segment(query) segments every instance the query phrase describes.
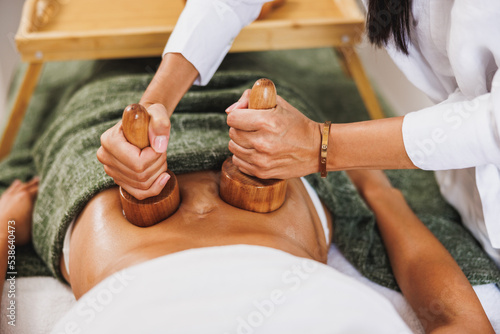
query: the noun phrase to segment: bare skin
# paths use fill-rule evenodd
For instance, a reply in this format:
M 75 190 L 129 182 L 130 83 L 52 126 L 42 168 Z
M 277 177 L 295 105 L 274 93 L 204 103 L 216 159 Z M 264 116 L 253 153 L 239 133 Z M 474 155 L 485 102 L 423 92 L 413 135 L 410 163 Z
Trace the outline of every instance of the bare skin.
M 268 110 L 247 110 L 250 90 L 246 90 L 238 102 L 227 108 L 227 124 L 231 127 L 229 133 L 230 138 L 229 149 L 234 155 L 233 162 L 241 171 L 264 179 L 273 178 L 284 179 L 320 172 L 319 156 L 321 140 L 322 123 L 315 122 L 308 118 L 282 98 L 278 96 L 276 108 Z M 332 124 L 329 135 L 327 171 L 367 169 L 412 169 L 416 168 L 406 153 L 402 133 L 403 116 L 384 119 L 343 124 Z
M 219 198 L 219 173 L 209 171 L 178 175 L 182 200 L 181 205 L 174 215 L 152 227 L 142 228 L 130 224 L 123 216 L 117 188 L 104 191 L 93 198 L 78 217 L 71 237 L 70 248 L 70 274 L 65 272 L 64 260 L 61 256 L 61 269 L 65 278 L 70 284 L 77 299 L 105 278 L 122 269 L 160 256 L 193 248 L 239 244 L 259 245 L 279 249 L 294 255 L 326 263 L 329 245 L 326 241 L 320 220 L 305 188 L 299 179 L 289 180 L 286 201 L 280 209 L 268 214 L 260 214 L 239 209 L 231 206 Z M 331 232 L 331 219 L 329 219 Z
M 127 141 L 123 135 L 120 122 L 102 135 L 101 140 L 102 145 L 97 153 L 97 157 L 104 166 L 106 173 L 113 178 L 116 184 L 121 186 L 137 199 L 142 199 L 154 196 L 159 194 L 168 180 L 166 157 L 171 125 L 170 118 L 180 100 L 191 86 L 198 75 L 196 68 L 179 53 L 170 53 L 165 55 L 156 74 L 141 98 L 140 104 L 146 107 L 151 117 L 149 127 L 149 137 L 151 146 L 141 151 Z
M 237 209 L 226 204 L 218 196 L 218 172 L 198 172 L 178 176 L 184 201 L 177 213 L 162 223 L 149 228 L 139 228 L 127 222 L 122 215 L 116 188 L 102 192 L 92 199 L 78 218 L 71 240 L 70 269 L 73 279 L 65 272 L 63 259 L 60 264 L 64 275 L 71 284 L 77 298 L 106 277 L 119 270 L 160 256 L 192 248 L 237 244 L 250 244 L 276 248 L 298 256 L 325 262 L 329 244 L 325 240 L 322 227 L 308 195 L 299 179 L 290 180 L 286 201 L 282 208 L 270 214 L 258 214 Z M 396 279 L 404 295 L 416 313 L 427 333 L 495 333 L 474 291 L 456 263 L 447 251 L 410 209 L 400 191 L 392 187 L 385 175 L 379 171 L 351 171 L 347 173 L 377 217 L 377 223 L 388 253 Z M 21 244 L 29 241 L 32 213 L 39 180 L 35 179 L 25 184 L 17 181 L 0 197 L 0 224 L 6 228 L 10 218 L 16 220 L 16 240 Z M 7 237 L 0 235 L 2 267 L 5 273 L 8 246 Z
M 347 172 L 360 193 L 376 215 L 378 227 L 387 251 L 395 277 L 406 299 L 416 313 L 424 328 L 426 333 L 440 334 L 471 333 L 485 334 L 486 333 L 495 333 L 490 323 L 475 292 L 458 265 L 450 254 L 439 241 L 418 218 L 407 204 L 401 192 L 393 187 L 382 171 L 362 170 Z

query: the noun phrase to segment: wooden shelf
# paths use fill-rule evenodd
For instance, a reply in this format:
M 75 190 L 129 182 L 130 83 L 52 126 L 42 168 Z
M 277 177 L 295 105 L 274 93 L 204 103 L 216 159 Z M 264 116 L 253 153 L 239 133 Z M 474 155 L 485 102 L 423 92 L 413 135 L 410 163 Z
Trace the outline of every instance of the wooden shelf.
M 140 1 L 120 0 L 26 0 L 20 27 L 16 37 L 16 43 L 24 61 L 33 62 L 42 62 L 56 60 L 114 58 L 160 56 L 167 41 L 184 6 L 184 0 L 144 0 Z M 234 42 L 232 52 L 303 48 L 350 45 L 358 43 L 364 30 L 364 16 L 354 0 L 287 0 L 286 4 L 274 11 L 264 19 L 255 22 L 244 29 Z

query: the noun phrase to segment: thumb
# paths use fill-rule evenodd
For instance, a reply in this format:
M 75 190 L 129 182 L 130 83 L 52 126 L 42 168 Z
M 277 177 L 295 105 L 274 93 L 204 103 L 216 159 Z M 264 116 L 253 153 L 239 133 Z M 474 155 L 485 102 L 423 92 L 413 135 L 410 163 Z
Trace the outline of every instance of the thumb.
M 148 132 L 150 143 L 153 149 L 158 153 L 163 153 L 167 151 L 171 125 L 168 113 L 165 107 L 161 104 L 154 104 L 147 108 L 147 110 L 151 117 Z

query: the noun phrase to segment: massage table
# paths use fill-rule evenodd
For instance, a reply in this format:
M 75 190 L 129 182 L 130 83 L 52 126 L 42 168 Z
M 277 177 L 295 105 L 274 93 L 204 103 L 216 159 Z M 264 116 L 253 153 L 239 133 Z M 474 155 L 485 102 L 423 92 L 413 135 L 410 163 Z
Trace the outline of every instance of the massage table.
M 368 115 L 361 110 L 363 106 L 360 97 L 356 95 L 356 89 L 353 83 L 346 79 L 331 49 L 280 51 L 256 53 L 245 53 L 230 55 L 221 66 L 222 70 L 245 67 L 245 70 L 260 70 L 272 73 L 296 85 L 301 92 L 316 102 L 318 108 L 325 111 L 336 110 L 323 116 L 338 122 L 366 119 Z M 7 324 L 6 311 L 2 306 L 0 325 L 0 333 L 48 333 L 56 323 L 76 302 L 69 287 L 49 275 L 51 273 L 44 273 L 45 276 L 27 277 L 17 277 L 16 284 L 17 322 L 15 328 Z M 416 333 L 423 333 L 417 318 L 401 294 L 371 281 L 359 273 L 345 258 L 334 244 L 330 249 L 328 265 L 374 289 L 386 297 L 393 305 L 412 330 Z M 41 85 L 34 94 L 34 98 L 38 103 L 29 108 L 41 107 L 52 87 L 65 87 L 69 81 L 74 82 L 74 75 L 86 69 L 97 67 L 93 62 L 69 62 L 60 64 L 59 72 L 50 71 L 58 64 L 48 64 L 46 74 L 41 77 Z M 475 289 L 496 331 L 500 333 L 500 292 L 494 283 L 476 285 Z M 321 99 L 324 94 L 333 90 L 336 95 Z M 413 174 L 425 175 L 429 172 L 417 171 L 408 171 Z M 117 61 L 113 68 L 121 67 L 126 63 Z M 5 288 L 1 303 L 8 301 Z M 425 214 L 429 214 L 436 208 L 424 208 Z M 19 85 L 22 71 L 13 85 Z M 104 65 L 97 62 L 101 72 Z M 422 193 L 423 189 L 415 188 L 416 192 Z M 442 204 L 437 198 L 433 202 Z M 406 194 L 410 200 L 413 194 Z M 138 68 L 146 68 L 142 63 Z M 445 215 L 451 214 L 445 210 Z M 429 189 L 426 189 L 428 198 Z M 84 75 L 84 81 L 88 78 Z M 433 192 L 431 197 L 437 194 Z
M 54 61 L 82 59 L 101 59 L 160 56 L 184 5 L 184 0 L 145 0 L 141 1 L 125 0 L 111 0 L 107 1 L 91 0 L 26 0 L 24 7 L 19 28 L 15 40 L 22 59 L 28 65 L 0 143 L 0 161 L 9 153 L 32 94 L 37 84 L 44 63 Z M 372 119 L 385 117 L 368 80 L 354 46 L 361 41 L 364 30 L 364 14 L 355 0 L 287 0 L 285 4 L 269 13 L 266 17 L 246 27 L 235 40 L 231 52 L 275 50 L 325 47 L 333 47 L 342 63 L 344 72 L 352 77 Z

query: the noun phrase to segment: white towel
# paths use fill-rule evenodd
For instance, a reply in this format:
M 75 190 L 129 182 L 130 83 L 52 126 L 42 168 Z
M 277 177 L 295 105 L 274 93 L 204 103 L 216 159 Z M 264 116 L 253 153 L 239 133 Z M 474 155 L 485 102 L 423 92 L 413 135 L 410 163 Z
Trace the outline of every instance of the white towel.
M 294 256 L 282 251 L 266 247 L 246 245 L 233 245 L 188 250 L 160 257 L 126 269 L 105 279 L 79 300 L 77 304 L 56 326 L 53 333 L 64 333 L 69 326 L 80 333 L 228 333 L 301 333 L 336 333 L 407 334 L 411 332 L 388 301 L 374 291 L 332 268 L 315 261 Z
M 16 327 L 8 326 L 7 311 L 5 306 L 8 300 L 7 295 L 8 286 L 5 282 L 2 299 L 0 322 L 0 333 L 9 334 L 27 334 L 38 333 L 43 334 L 50 333 L 54 326 L 71 308 L 76 302 L 70 289 L 65 285 L 51 277 L 32 277 L 28 278 L 17 278 L 16 283 L 16 312 L 17 318 Z M 391 302 L 401 317 L 414 333 L 423 333 L 422 328 L 412 309 L 401 294 L 372 282 L 361 275 L 340 253 L 336 247 L 332 246 L 330 250 L 328 265 L 353 278 L 378 292 Z M 474 286 L 474 288 L 496 332 L 500 334 L 500 290 L 493 284 Z

